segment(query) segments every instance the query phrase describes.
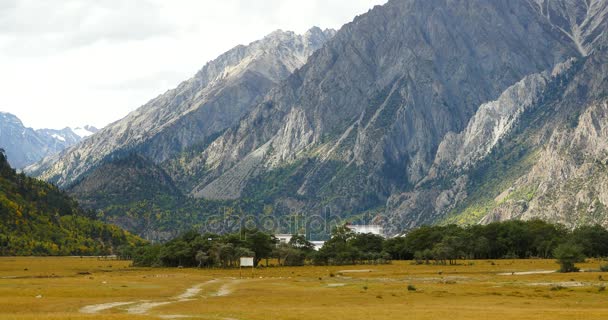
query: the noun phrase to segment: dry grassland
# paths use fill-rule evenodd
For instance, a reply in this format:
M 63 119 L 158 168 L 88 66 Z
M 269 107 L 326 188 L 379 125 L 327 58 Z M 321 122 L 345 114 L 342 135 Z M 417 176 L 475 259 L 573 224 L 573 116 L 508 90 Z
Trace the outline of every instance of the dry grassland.
M 468 319 L 608 319 L 608 292 L 600 288 L 608 285 L 608 273 L 586 272 L 573 274 L 541 273 L 558 267 L 553 260 L 483 260 L 467 262 L 457 266 L 417 266 L 404 261 L 382 266 L 268 268 L 255 270 L 255 278 L 251 278 L 251 270 L 243 271 L 245 278 L 240 279 L 238 270 L 158 269 L 130 268 L 128 261 L 104 261 L 93 258 L 22 258 L 0 257 L 0 319 L 223 319 L 228 320 L 285 319 Z M 584 269 L 597 269 L 600 264 L 597 260 L 578 265 Z

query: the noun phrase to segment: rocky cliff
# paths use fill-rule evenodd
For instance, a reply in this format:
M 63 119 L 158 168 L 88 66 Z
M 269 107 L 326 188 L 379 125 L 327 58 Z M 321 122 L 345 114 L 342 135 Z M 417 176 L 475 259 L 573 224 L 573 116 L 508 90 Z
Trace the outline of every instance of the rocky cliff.
M 393 194 L 413 188 L 428 175 L 441 140 L 450 132 L 461 132 L 482 104 L 496 99 L 508 88 L 530 74 L 539 73 L 573 57 L 581 57 L 576 44 L 550 23 L 533 4 L 527 1 L 409 1 L 401 0 L 377 7 L 342 28 L 333 40 L 311 57 L 306 65 L 275 90 L 237 126 L 230 129 L 210 145 L 191 165 L 209 168 L 198 180 L 202 182 L 193 190 L 192 196 L 210 199 L 235 199 L 241 197 L 248 187 L 260 189 L 253 181 L 278 168 L 296 165 L 294 174 L 300 177 L 295 196 L 315 200 L 307 204 L 309 210 L 320 210 L 316 206 L 321 203 L 341 211 L 357 212 L 384 206 Z M 306 166 L 297 166 L 304 159 Z

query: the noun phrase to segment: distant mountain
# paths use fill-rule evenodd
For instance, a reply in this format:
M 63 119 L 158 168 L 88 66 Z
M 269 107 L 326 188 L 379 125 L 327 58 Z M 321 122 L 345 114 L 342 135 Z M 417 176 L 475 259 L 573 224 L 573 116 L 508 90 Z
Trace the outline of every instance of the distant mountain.
M 81 138 L 81 140 L 98 132 L 100 130 L 94 126 L 86 125 L 82 127 L 71 128 L 71 131 Z
M 17 168 L 21 169 L 40 160 L 49 155 L 57 153 L 70 146 L 74 145 L 87 136 L 97 131 L 96 128 L 88 126 L 74 129 L 66 128 L 60 130 L 50 129 L 41 129 L 35 130 L 24 126 L 20 119 L 9 113 L 0 112 L 0 147 L 4 148 L 10 156 L 9 162 Z
M 115 253 L 117 248 L 121 246 L 131 246 L 142 242 L 141 239 L 126 232 L 115 226 L 105 224 L 96 219 L 94 213 L 81 209 L 74 200 L 54 186 L 47 183 L 18 174 L 9 166 L 4 152 L 0 152 L 0 221 L 0 255 L 103 255 Z
M 111 206 L 113 200 L 91 201 L 91 207 L 104 210 L 117 217 L 127 210 L 130 221 L 146 221 L 147 230 L 166 230 L 191 219 L 218 219 L 218 213 L 205 210 L 230 207 L 228 218 L 238 212 L 260 217 L 263 212 L 285 217 L 301 212 L 311 217 L 325 211 L 351 220 L 369 216 L 392 234 L 424 224 L 455 222 L 465 224 L 539 217 L 571 227 L 594 222 L 608 226 L 608 155 L 606 106 L 608 102 L 608 0 L 393 0 L 353 19 L 283 80 L 274 81 L 255 99 L 221 98 L 216 106 L 239 106 L 240 113 L 215 113 L 175 120 L 174 115 L 216 110 L 208 106 L 191 111 L 187 91 L 201 74 L 148 104 L 119 123 L 60 155 L 28 168 L 31 172 L 78 193 L 81 198 L 97 199 L 109 193 L 95 183 L 106 163 L 152 163 L 147 170 L 122 168 L 119 172 L 142 172 L 144 177 L 171 177 L 161 183 L 118 209 Z M 231 92 L 251 88 L 250 82 L 239 82 L 236 87 L 222 81 L 220 92 Z M 202 69 L 210 71 L 224 57 Z M 284 61 L 278 53 L 270 61 Z M 161 198 L 157 190 L 170 190 Z M 195 208 L 190 215 L 182 210 Z

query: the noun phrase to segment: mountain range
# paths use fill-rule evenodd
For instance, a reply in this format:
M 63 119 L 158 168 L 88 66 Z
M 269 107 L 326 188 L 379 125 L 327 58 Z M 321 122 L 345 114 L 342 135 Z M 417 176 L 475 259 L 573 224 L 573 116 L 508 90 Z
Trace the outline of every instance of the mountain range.
M 0 147 L 4 148 L 8 154 L 11 165 L 19 169 L 35 163 L 50 155 L 55 154 L 69 147 L 74 145 L 98 131 L 96 127 L 88 126 L 73 128 L 67 127 L 61 130 L 51 129 L 34 129 L 25 127 L 20 119 L 11 113 L 0 112 Z
M 540 218 L 572 227 L 582 224 L 608 224 L 608 101 L 607 94 L 608 0 L 392 0 L 357 17 L 337 31 L 314 28 L 303 35 L 279 31 L 247 46 L 238 46 L 207 65 L 192 78 L 78 144 L 25 169 L 28 173 L 57 184 L 110 220 L 149 238 L 161 238 L 200 219 L 212 217 L 220 207 L 256 215 L 288 216 L 296 212 L 312 215 L 330 211 L 341 218 L 356 219 L 367 216 L 393 234 L 424 224 L 441 223 L 486 223 L 508 219 Z

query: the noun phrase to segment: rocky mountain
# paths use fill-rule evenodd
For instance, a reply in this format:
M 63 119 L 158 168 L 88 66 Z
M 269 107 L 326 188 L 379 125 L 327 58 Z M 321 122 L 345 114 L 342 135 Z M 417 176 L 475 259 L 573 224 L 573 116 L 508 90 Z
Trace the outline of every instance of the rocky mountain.
M 276 31 L 262 39 L 245 46 L 238 46 L 205 65 L 194 77 L 181 83 L 178 87 L 157 97 L 122 119 L 106 127 L 89 139 L 57 156 L 50 157 L 26 170 L 31 173 L 64 187 L 70 184 L 106 160 L 118 158 L 127 153 L 138 152 L 155 163 L 160 163 L 176 157 L 186 151 L 201 149 L 223 131 L 234 124 L 250 110 L 252 106 L 274 86 L 304 64 L 312 53 L 334 35 L 336 31 L 313 28 L 303 35 L 298 35 L 292 32 Z
M 407 1 L 401 0 L 378 7 L 346 26 L 300 70 L 286 81 L 236 127 L 231 129 L 207 148 L 195 161 L 195 165 L 209 168 L 191 195 L 211 199 L 233 199 L 241 197 L 252 180 L 282 167 L 295 166 L 293 174 L 301 178 L 292 196 L 316 200 L 302 205 L 307 210 L 318 211 L 317 204 L 332 206 L 339 211 L 359 212 L 384 206 L 392 195 L 412 188 L 425 178 L 432 166 L 437 149 L 445 134 L 462 131 L 482 103 L 498 98 L 503 91 L 529 74 L 541 72 L 569 58 L 580 56 L 576 44 L 550 24 L 529 1 Z
M 9 162 L 17 168 L 21 169 L 42 159 L 47 156 L 60 152 L 68 147 L 76 144 L 84 138 L 98 129 L 87 125 L 87 129 L 80 128 L 72 129 L 67 127 L 61 130 L 49 129 L 41 129 L 35 130 L 24 126 L 20 119 L 9 113 L 0 112 L 0 147 L 4 148 L 10 156 Z
M 410 191 L 392 195 L 387 205 L 386 224 L 396 230 L 430 222 L 461 223 L 486 223 L 511 219 L 525 219 L 540 218 L 573 227 L 583 224 L 600 224 L 608 227 L 608 211 L 605 206 L 607 176 L 603 166 L 608 150 L 602 138 L 605 120 L 603 108 L 606 102 L 608 83 L 605 76 L 608 34 L 606 30 L 606 15 L 608 8 L 607 1 L 564 1 L 548 2 L 538 1 L 537 11 L 550 23 L 576 45 L 580 54 L 541 73 L 529 75 L 503 92 L 497 100 L 482 104 L 463 132 L 448 132 L 438 149 L 433 165 L 427 176 Z
M 605 141 L 607 27 L 608 0 L 392 0 L 354 19 L 309 57 L 306 63 L 277 84 L 258 100 L 250 99 L 248 109 L 213 131 L 194 131 L 205 138 L 194 148 L 167 151 L 166 145 L 184 145 L 179 138 L 151 147 L 126 148 L 130 157 L 143 156 L 162 169 L 189 203 L 220 203 L 256 215 L 263 210 L 283 217 L 300 211 L 310 216 L 331 210 L 334 215 L 351 219 L 369 215 L 393 234 L 426 223 L 483 223 L 512 218 L 528 219 L 538 217 L 572 226 L 584 223 L 608 224 L 606 160 L 608 156 Z M 31 172 L 83 192 L 82 183 L 88 179 L 85 142 L 58 159 L 49 159 Z M 145 118 L 138 113 L 119 127 L 123 128 Z M 104 154 L 102 145 L 94 153 Z M 94 187 L 84 193 L 97 194 Z M 131 137 L 130 131 L 119 137 Z

